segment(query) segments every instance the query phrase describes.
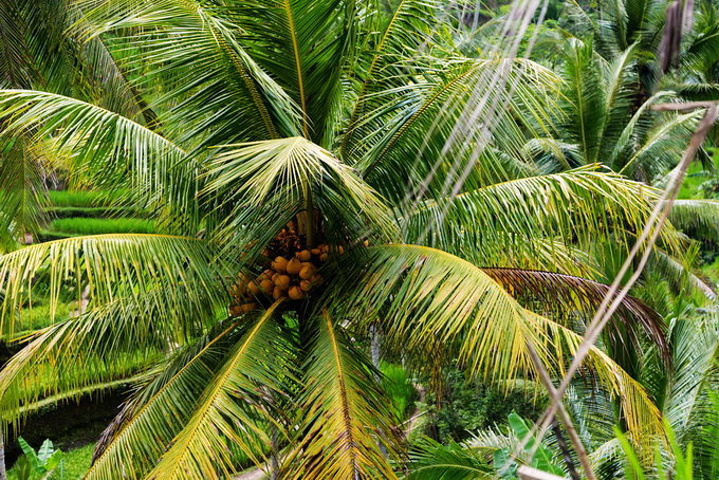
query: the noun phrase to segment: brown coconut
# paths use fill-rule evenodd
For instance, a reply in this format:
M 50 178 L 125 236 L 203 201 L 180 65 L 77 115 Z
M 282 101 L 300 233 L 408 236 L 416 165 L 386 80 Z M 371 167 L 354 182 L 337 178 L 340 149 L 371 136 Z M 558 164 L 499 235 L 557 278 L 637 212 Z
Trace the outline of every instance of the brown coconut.
M 302 267 L 301 262 L 298 258 L 294 258 L 290 260 L 289 260 L 286 266 L 286 271 L 289 275 L 293 276 L 298 274 L 300 271 Z
M 295 286 L 290 287 L 289 291 L 288 292 L 289 297 L 294 300 L 299 300 L 304 298 L 305 297 L 305 293 L 300 287 L 295 285 Z

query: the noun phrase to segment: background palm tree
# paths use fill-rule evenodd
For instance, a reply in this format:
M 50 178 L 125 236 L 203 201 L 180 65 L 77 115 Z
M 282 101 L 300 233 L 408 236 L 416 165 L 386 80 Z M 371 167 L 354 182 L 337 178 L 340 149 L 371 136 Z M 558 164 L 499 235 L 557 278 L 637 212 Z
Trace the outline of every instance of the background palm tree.
M 654 189 L 596 164 L 597 156 L 588 155 L 584 166 L 546 174 L 524 147 L 545 137 L 563 107 L 555 102 L 562 79 L 535 62 L 497 57 L 466 59 L 433 42 L 433 2 L 404 0 L 387 19 L 365 2 L 312 0 L 230 2 L 87 0 L 76 2 L 70 33 L 91 42 L 102 37 L 152 121 L 128 116 L 65 92 L 22 89 L 0 90 L 0 118 L 6 135 L 24 135 L 65 161 L 70 173 L 85 182 L 128 191 L 128 201 L 152 209 L 167 234 L 83 237 L 33 245 L 0 257 L 0 283 L 3 287 L 0 332 L 11 338 L 24 329 L 17 312 L 39 282 L 48 282 L 52 303 L 63 289 L 89 290 L 88 311 L 35 333 L 0 373 L 0 408 L 6 421 L 20 422 L 26 405 L 52 394 L 77 396 L 89 385 L 129 372 L 141 360 L 157 363 L 151 377 L 140 386 L 101 440 L 87 478 L 213 478 L 234 472 L 241 464 L 271 460 L 276 472 L 291 478 L 393 478 L 405 455 L 397 421 L 361 344 L 372 325 L 382 328 L 387 352 L 400 352 L 420 374 L 439 356 L 456 357 L 469 376 L 506 387 L 537 374 L 527 352 L 530 341 L 551 373 L 559 376 L 579 343 L 584 319 L 607 289 L 585 278 L 598 268 L 591 252 L 600 237 L 631 243 L 658 197 Z M 661 433 L 660 413 L 645 389 L 612 358 L 654 347 L 667 362 L 670 356 L 661 319 L 637 299 L 628 300 L 589 359 L 585 373 L 603 387 L 627 430 L 637 436 Z M 309 264 L 308 284 L 284 285 L 274 273 L 291 273 L 287 265 L 296 254 Z M 674 254 L 680 243 L 671 229 L 661 241 Z

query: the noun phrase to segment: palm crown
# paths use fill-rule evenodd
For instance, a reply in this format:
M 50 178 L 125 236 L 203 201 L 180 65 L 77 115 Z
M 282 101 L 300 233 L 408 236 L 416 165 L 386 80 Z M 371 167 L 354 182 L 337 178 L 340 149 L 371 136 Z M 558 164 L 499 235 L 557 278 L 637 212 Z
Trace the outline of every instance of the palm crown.
M 133 371 L 138 361 L 158 363 L 104 435 L 87 478 L 214 478 L 233 471 L 242 460 L 260 463 L 272 453 L 285 475 L 300 478 L 389 478 L 403 454 L 401 434 L 361 342 L 372 325 L 383 333 L 387 353 L 400 353 L 421 373 L 438 357 L 457 356 L 469 375 L 508 386 L 537 375 L 528 350 L 531 343 L 549 372 L 560 375 L 581 339 L 574 329 L 607 289 L 583 277 L 596 271 L 587 247 L 601 240 L 628 243 L 641 228 L 657 195 L 653 189 L 594 164 L 539 176 L 525 144 L 546 134 L 561 106 L 554 102 L 562 80 L 535 62 L 494 57 L 467 59 L 431 44 L 433 3 L 405 0 L 384 20 L 370 2 L 306 0 L 228 2 L 105 0 L 82 0 L 71 31 L 80 38 L 105 40 L 144 104 L 144 113 L 107 109 L 69 96 L 34 90 L 0 90 L 1 119 L 7 135 L 22 136 L 65 165 L 77 180 L 124 189 L 132 201 L 154 210 L 168 235 L 110 235 L 70 239 L 33 245 L 1 256 L 2 333 L 11 337 L 24 329 L 17 311 L 39 279 L 48 279 L 54 300 L 62 288 L 89 289 L 88 311 L 35 333 L 0 375 L 0 404 L 6 420 L 18 421 L 29 404 L 53 394 L 67 399 Z M 667 347 L 659 318 L 639 301 L 629 299 L 604 338 L 605 351 L 595 347 L 586 365 L 591 379 L 620 401 L 623 421 L 633 434 L 660 432 L 658 413 L 644 390 L 605 353 L 642 347 L 647 336 L 664 352 Z M 673 249 L 678 240 L 666 234 L 662 246 Z

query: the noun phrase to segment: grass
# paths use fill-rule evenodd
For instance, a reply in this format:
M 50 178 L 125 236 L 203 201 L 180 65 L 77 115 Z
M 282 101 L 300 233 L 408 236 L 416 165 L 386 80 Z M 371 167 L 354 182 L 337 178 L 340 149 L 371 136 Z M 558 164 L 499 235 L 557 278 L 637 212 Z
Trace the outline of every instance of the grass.
M 65 454 L 63 464 L 50 476 L 50 480 L 76 480 L 82 478 L 88 470 L 90 466 L 94 449 L 94 444 L 90 444 L 76 449 L 70 450 Z
M 701 269 L 703 274 L 714 281 L 718 281 L 716 280 L 719 279 L 719 256 L 714 259 L 713 263 L 706 265 L 702 266 Z
M 716 178 L 716 171 L 706 170 L 705 166 L 698 162 L 695 162 L 690 165 L 685 178 L 681 186 L 678 199 L 690 199 L 705 198 L 705 193 L 702 189 L 702 184 Z M 719 169 L 719 149 L 713 155 L 713 159 L 714 169 Z
M 33 308 L 29 309 L 23 309 L 21 315 L 21 323 L 25 331 L 37 330 L 49 326 L 52 322 L 52 318 L 50 314 L 50 305 L 39 304 L 41 305 L 33 305 Z M 72 307 L 69 303 L 58 303 L 55 316 L 55 321 L 58 321 L 68 317 L 71 311 Z
M 49 478 L 51 480 L 76 480 L 82 478 L 90 466 L 94 447 L 93 443 L 85 446 L 65 452 L 62 465 L 52 472 Z M 8 480 L 19 480 L 18 474 L 14 466 L 12 469 L 8 470 L 7 475 Z
M 86 191 L 50 190 L 48 193 L 51 204 L 57 207 L 89 207 L 106 206 L 119 197 L 121 192 L 112 193 L 96 190 Z
M 143 211 L 129 207 L 107 207 L 103 206 L 99 207 L 66 207 L 51 207 L 47 209 L 47 212 L 55 218 L 69 218 L 73 217 L 90 218 L 99 218 L 122 215 L 141 215 Z
M 112 218 L 108 219 L 96 218 L 64 218 L 53 220 L 47 229 L 52 232 L 74 235 L 93 235 L 115 233 L 155 233 L 155 226 L 153 222 L 149 220 L 125 217 L 123 218 Z

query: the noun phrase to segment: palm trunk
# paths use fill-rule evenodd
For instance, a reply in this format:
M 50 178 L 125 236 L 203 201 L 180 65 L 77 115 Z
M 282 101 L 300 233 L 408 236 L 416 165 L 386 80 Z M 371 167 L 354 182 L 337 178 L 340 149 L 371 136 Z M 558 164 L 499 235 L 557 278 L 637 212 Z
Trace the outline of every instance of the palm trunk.
M 381 382 L 380 367 L 380 337 L 377 326 L 377 322 L 370 325 L 370 339 L 371 361 L 377 371 L 375 374 L 375 380 L 378 384 Z M 385 457 L 389 457 L 387 451 L 383 443 L 379 441 L 379 446 L 380 450 Z
M 556 417 L 552 420 L 552 429 L 556 440 L 561 452 L 571 478 L 574 480 L 580 480 L 580 476 L 576 469 L 576 466 L 567 445 L 557 420 Z
M 4 436 L 2 432 L 0 432 L 0 480 L 7 480 L 7 476 L 5 463 L 4 440 Z
M 279 460 L 278 429 L 273 424 L 271 435 L 271 448 L 270 471 L 270 479 L 275 480 L 279 479 L 280 469 Z
M 380 367 L 380 336 L 378 332 L 377 324 L 373 323 L 370 327 L 371 356 L 371 360 L 374 367 L 379 371 Z

